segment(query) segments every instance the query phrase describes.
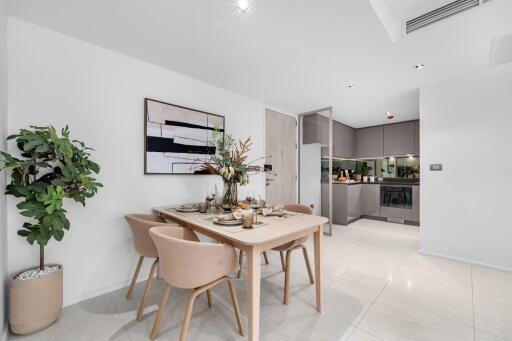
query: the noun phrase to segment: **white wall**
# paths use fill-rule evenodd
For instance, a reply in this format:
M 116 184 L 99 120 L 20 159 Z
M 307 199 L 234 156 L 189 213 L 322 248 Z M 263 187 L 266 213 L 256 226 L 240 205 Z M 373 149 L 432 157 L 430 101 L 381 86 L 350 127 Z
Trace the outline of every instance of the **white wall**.
M 5 195 L 4 196 L 5 176 L 4 172 L 0 172 L 0 341 L 6 336 L 7 327 L 6 320 L 6 312 L 5 308 L 6 302 L 6 287 L 7 265 L 7 256 L 6 227 L 7 223 Z M 5 142 L 7 123 L 7 34 L 7 18 L 5 4 L 4 0 L 0 0 L 0 150 L 6 150 Z
M 136 261 L 129 230 L 122 216 L 129 212 L 150 212 L 150 207 L 204 199 L 207 185 L 217 183 L 221 189 L 221 179 L 213 176 L 143 175 L 143 98 L 148 97 L 202 110 L 225 115 L 227 132 L 241 138 L 251 135 L 254 141 L 252 158 L 264 156 L 264 105 L 259 102 L 169 71 L 10 17 L 9 22 L 9 131 L 33 125 L 53 124 L 59 127 L 69 123 L 73 137 L 82 140 L 95 149 L 94 158 L 103 168 L 99 177 L 105 186 L 84 208 L 71 202 L 66 205 L 72 226 L 61 243 L 52 241 L 47 249 L 47 261 L 63 263 L 65 271 L 65 303 L 68 304 L 127 284 Z M 16 229 L 22 222 L 16 211 L 14 199 L 8 199 L 9 218 L 9 269 L 11 273 L 37 264 L 37 247 L 31 247 L 21 238 L 16 235 Z M 261 174 L 252 178 L 249 189 L 264 194 L 264 178 Z M 147 276 L 147 266 L 141 277 Z
M 446 81 L 421 89 L 421 175 L 422 179 L 421 200 L 421 251 L 511 270 L 512 266 L 511 190 L 512 160 L 511 154 L 512 138 L 512 63 L 480 73 Z M 445 169 L 441 172 L 429 172 L 430 163 L 442 163 Z

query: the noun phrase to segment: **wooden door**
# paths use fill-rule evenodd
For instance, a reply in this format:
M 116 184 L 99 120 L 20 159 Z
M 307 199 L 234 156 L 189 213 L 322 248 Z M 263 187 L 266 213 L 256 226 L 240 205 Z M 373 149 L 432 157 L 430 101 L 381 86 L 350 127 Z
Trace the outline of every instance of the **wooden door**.
M 295 118 L 267 109 L 265 123 L 266 139 L 266 155 L 271 157 L 265 162 L 272 165 L 273 174 L 266 174 L 266 200 L 267 204 L 274 204 L 296 203 L 297 199 L 296 191 L 297 187 L 297 154 L 296 145 L 297 123 Z

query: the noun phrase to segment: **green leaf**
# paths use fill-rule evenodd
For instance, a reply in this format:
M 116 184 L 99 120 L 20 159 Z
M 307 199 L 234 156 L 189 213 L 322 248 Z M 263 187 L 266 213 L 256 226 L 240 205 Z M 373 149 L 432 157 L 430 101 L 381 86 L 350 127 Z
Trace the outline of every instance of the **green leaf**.
M 26 230 L 18 230 L 17 233 L 18 235 L 23 237 L 27 237 L 29 236 L 31 232 Z

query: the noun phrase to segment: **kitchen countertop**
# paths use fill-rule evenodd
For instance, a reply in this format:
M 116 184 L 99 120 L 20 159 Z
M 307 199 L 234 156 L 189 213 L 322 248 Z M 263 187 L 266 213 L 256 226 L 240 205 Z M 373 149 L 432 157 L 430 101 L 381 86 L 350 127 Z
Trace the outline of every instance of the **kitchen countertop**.
M 342 185 L 352 185 L 363 184 L 378 185 L 399 186 L 419 186 L 421 182 L 399 181 L 394 181 L 368 182 L 364 182 L 358 181 L 360 182 L 352 182 L 348 183 L 342 182 L 333 182 L 333 184 Z

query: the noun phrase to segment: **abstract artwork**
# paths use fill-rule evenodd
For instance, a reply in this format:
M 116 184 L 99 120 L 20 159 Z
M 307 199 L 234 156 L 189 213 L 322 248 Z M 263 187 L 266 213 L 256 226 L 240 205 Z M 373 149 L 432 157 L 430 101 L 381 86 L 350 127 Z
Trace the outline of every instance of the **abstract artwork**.
M 150 99 L 145 99 L 145 174 L 201 174 L 201 165 L 207 160 L 208 156 L 216 154 L 215 147 L 209 146 L 208 142 L 212 132 L 217 128 L 224 134 L 225 118 L 222 116 L 158 101 Z

